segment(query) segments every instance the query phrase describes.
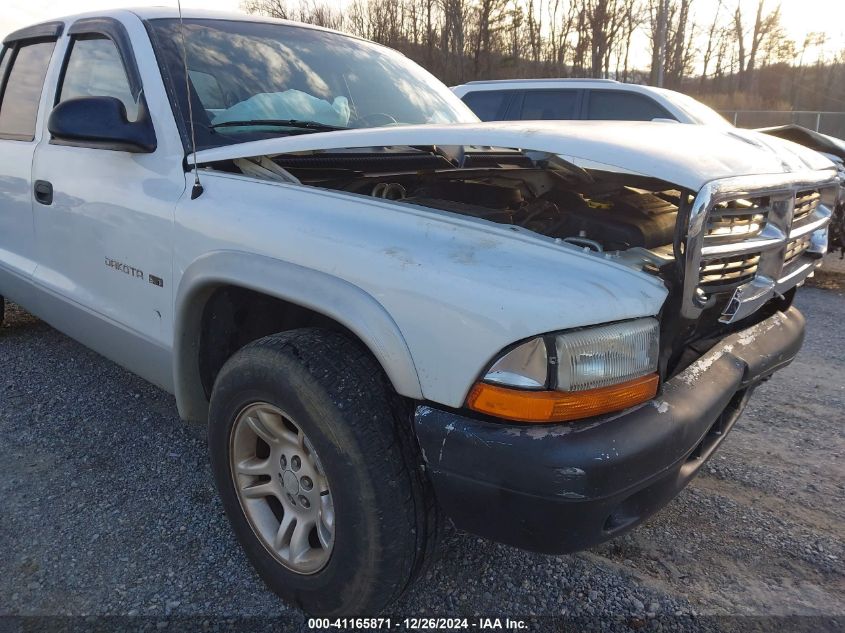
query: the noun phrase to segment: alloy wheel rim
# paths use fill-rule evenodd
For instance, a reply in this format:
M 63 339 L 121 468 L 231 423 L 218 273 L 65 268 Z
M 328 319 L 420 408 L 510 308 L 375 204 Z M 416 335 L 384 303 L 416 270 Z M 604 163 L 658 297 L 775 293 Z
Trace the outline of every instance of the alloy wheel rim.
M 289 415 L 269 403 L 259 402 L 246 407 L 237 415 L 230 437 L 230 470 L 241 507 L 253 531 L 271 555 L 287 568 L 299 574 L 311 574 L 319 571 L 328 563 L 334 543 L 335 531 L 335 516 L 332 496 L 324 470 L 317 454 L 304 432 Z

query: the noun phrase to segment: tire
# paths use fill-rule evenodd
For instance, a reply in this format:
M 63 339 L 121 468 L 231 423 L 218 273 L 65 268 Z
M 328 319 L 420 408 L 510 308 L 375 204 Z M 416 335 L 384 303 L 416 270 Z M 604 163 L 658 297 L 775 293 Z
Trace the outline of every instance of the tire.
M 438 543 L 442 525 L 412 430 L 410 411 L 394 394 L 380 367 L 365 349 L 345 335 L 327 330 L 301 329 L 270 336 L 246 345 L 226 362 L 215 381 L 211 401 L 208 435 L 211 464 L 217 487 L 232 528 L 255 569 L 272 590 L 288 602 L 315 616 L 374 615 L 398 598 L 425 567 Z M 317 511 L 320 515 L 306 541 L 296 537 L 299 518 L 289 538 L 272 531 L 290 516 Z M 264 467 L 267 450 L 249 436 L 256 428 L 258 439 L 273 431 L 266 460 L 279 466 L 270 478 L 242 474 L 242 469 Z M 260 484 L 276 490 L 257 502 L 250 498 Z M 314 474 L 313 489 L 307 487 L 307 476 L 294 483 L 308 466 Z M 311 495 L 312 505 L 296 504 L 300 494 Z M 302 450 L 301 471 L 291 471 L 299 462 L 298 450 Z M 327 489 L 317 497 L 311 494 L 325 485 Z M 255 450 L 257 456 L 238 461 Z

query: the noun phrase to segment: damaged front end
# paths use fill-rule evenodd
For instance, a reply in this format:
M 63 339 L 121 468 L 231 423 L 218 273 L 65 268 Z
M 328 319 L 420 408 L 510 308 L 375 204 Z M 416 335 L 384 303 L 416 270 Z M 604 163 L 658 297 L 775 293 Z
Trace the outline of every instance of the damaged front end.
M 664 382 L 683 370 L 724 337 L 790 307 L 795 287 L 815 271 L 826 248 L 826 231 L 838 190 L 836 177 L 824 170 L 711 180 L 697 190 L 658 178 L 594 163 L 586 169 L 552 152 L 475 146 L 445 146 L 416 144 L 283 152 L 253 157 L 243 152 L 234 158 L 204 161 L 204 168 L 375 198 L 524 229 L 559 243 L 560 248 L 579 249 L 593 257 L 612 260 L 661 279 L 670 293 L 661 313 L 659 374 Z
M 419 260 L 442 240 L 460 243 L 477 224 L 497 247 L 485 260 L 451 249 L 426 261 L 428 269 L 445 268 L 453 258 L 466 265 L 445 276 L 447 286 L 483 274 L 519 284 L 535 264 L 540 282 L 515 298 L 536 302 L 535 315 L 506 296 L 494 307 L 518 316 L 506 320 L 504 345 L 485 346 L 487 356 L 472 363 L 469 393 L 460 386 L 451 400 L 423 395 L 414 410 L 414 431 L 440 507 L 460 529 L 527 549 L 556 554 L 579 550 L 622 534 L 656 512 L 685 487 L 724 440 L 756 385 L 793 360 L 804 340 L 804 318 L 791 304 L 796 287 L 813 272 L 825 250 L 827 225 L 839 182 L 825 163 L 787 169 L 781 159 L 756 167 L 772 176 L 748 175 L 758 154 L 743 140 L 726 140 L 718 157 L 697 161 L 666 149 L 662 154 L 644 145 L 647 138 L 670 127 L 623 128 L 625 143 L 611 139 L 613 129 L 584 129 L 582 136 L 546 129 L 543 135 L 477 126 L 468 128 L 385 130 L 320 134 L 321 148 L 307 147 L 302 139 L 237 148 L 237 155 L 200 151 L 199 161 L 205 168 L 331 191 L 379 204 L 349 205 L 360 213 L 372 206 L 382 215 L 409 210 L 426 221 L 412 224 L 411 240 L 420 240 Z M 463 316 L 463 312 L 426 330 L 418 354 L 434 347 L 429 374 L 439 377 L 461 358 L 452 349 L 484 327 L 480 321 L 449 339 L 447 356 L 435 337 Z M 642 310 L 619 310 L 626 288 L 644 281 L 662 297 Z M 480 298 L 462 294 L 448 298 L 486 316 Z M 437 214 L 446 214 L 450 231 L 431 239 Z M 691 126 L 676 126 L 679 135 L 711 134 Z M 506 149 L 529 137 L 537 150 Z M 349 142 L 350 137 L 381 140 L 379 144 Z M 479 138 L 497 138 L 496 146 L 480 146 Z M 333 193 L 326 201 L 334 205 L 344 198 Z M 545 257 L 560 248 L 567 257 Z M 375 251 L 388 245 L 377 236 Z M 434 144 L 434 138 L 462 145 Z M 603 309 L 584 316 L 596 303 Z

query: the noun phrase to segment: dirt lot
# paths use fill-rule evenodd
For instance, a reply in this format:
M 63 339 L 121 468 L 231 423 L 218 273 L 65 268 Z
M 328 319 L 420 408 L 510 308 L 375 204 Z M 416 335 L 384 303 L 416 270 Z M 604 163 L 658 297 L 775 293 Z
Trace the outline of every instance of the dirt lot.
M 399 616 L 564 616 L 602 628 L 613 617 L 610 627 L 650 630 L 715 630 L 754 625 L 763 630 L 842 630 L 845 622 L 845 435 L 845 276 L 834 270 L 800 292 L 797 304 L 808 319 L 808 341 L 796 362 L 758 389 L 746 413 L 700 477 L 661 513 L 631 534 L 582 554 L 558 557 L 534 555 L 458 533 L 451 535 L 444 557 L 393 611 Z M 256 578 L 234 542 L 214 492 L 203 443 L 190 435 L 176 417 L 173 399 L 12 306 L 0 338 L 0 615 L 129 615 L 162 629 L 170 625 L 162 617 L 198 616 L 180 623 L 215 623 L 226 617 L 287 617 L 302 624 L 302 616 L 279 603 Z M 771 621 L 746 616 L 818 616 Z M 0 627 L 23 627 L 27 622 L 0 618 Z M 551 620 L 538 620 L 540 629 L 550 629 Z

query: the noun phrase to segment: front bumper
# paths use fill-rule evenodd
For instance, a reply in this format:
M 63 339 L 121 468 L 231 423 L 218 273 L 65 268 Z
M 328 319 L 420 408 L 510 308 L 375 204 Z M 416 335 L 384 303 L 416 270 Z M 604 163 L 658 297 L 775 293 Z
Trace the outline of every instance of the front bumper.
M 666 382 L 657 399 L 625 411 L 582 422 L 538 426 L 508 424 L 474 418 L 426 406 L 417 408 L 414 427 L 441 506 L 460 529 L 519 547 L 555 555 L 587 548 L 629 530 L 668 503 L 690 481 L 716 449 L 739 416 L 754 385 L 791 361 L 800 349 L 804 334 L 804 317 L 793 307 L 752 327 L 730 335 L 677 376 Z

